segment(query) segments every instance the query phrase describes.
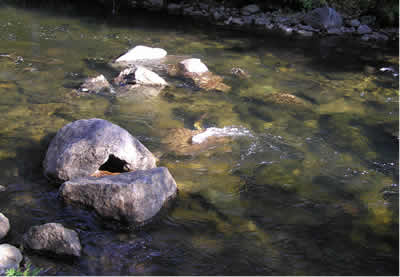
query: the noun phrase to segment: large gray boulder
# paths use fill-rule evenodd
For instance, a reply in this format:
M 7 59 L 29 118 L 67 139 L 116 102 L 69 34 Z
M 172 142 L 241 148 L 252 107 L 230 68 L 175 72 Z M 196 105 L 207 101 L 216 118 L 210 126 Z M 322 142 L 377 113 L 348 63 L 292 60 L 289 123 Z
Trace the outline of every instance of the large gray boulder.
M 176 194 L 177 188 L 175 181 L 166 167 L 161 167 L 152 169 L 132 172 L 98 178 L 83 178 L 71 180 L 64 183 L 60 188 L 59 193 L 65 202 L 85 206 L 94 209 L 101 217 L 112 219 L 134 225 L 140 225 L 146 222 L 156 215 L 163 206 L 165 202 Z
M 20 262 L 22 261 L 23 257 L 19 249 L 9 244 L 1 244 L 0 247 L 0 275 L 6 275 L 6 271 L 13 268 L 18 270 Z
M 59 130 L 51 142 L 46 154 L 43 164 L 45 176 L 56 181 L 65 181 L 75 178 L 91 176 L 101 170 L 113 172 L 124 172 L 148 169 L 156 167 L 156 159 L 152 153 L 138 140 L 131 135 L 124 129 L 108 121 L 101 119 L 94 118 L 86 120 L 78 120 L 68 124 Z
M 315 28 L 325 30 L 333 28 L 339 28 L 342 26 L 343 22 L 342 16 L 337 12 L 333 9 L 329 7 L 321 7 L 323 8 L 318 8 L 311 11 L 305 15 L 304 19 L 303 19 L 306 24 L 310 25 Z
M 31 227 L 27 233 L 23 237 L 23 242 L 25 246 L 31 249 L 38 251 L 42 251 L 54 253 L 58 255 L 62 255 L 75 256 L 79 257 L 81 254 L 81 250 L 82 248 L 80 242 L 79 237 L 76 231 L 66 228 L 62 225 L 58 223 L 47 223 L 47 224 L 36 226 Z
M 10 229 L 10 226 L 8 218 L 1 213 L 0 214 L 0 240 L 2 239 L 6 236 Z

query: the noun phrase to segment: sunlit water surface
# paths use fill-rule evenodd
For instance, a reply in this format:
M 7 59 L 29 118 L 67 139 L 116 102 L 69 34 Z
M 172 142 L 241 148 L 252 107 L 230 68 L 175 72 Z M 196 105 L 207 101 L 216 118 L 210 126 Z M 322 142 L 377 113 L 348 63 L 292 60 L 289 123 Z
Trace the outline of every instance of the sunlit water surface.
M 388 72 L 379 72 L 379 67 L 398 66 L 398 56 L 395 49 L 363 47 L 350 41 L 338 42 L 331 38 L 319 40 L 299 40 L 285 37 L 247 35 L 194 25 L 187 21 L 143 13 L 107 21 L 93 17 L 72 17 L 0 6 L 0 182 L 8 189 L 0 194 L 0 209 L 11 221 L 11 232 L 4 241 L 19 246 L 24 232 L 32 225 L 57 222 L 78 231 L 83 247 L 82 258 L 68 261 L 25 252 L 35 266 L 47 269 L 47 274 L 72 275 L 341 275 L 398 275 L 398 79 Z M 160 157 L 160 165 L 168 167 L 179 185 L 179 195 L 173 205 L 148 227 L 133 231 L 125 231 L 99 219 L 92 212 L 66 206 L 57 198 L 57 186 L 46 181 L 42 175 L 41 163 L 50 140 L 59 128 L 75 120 L 94 117 L 106 119 L 125 128 Z M 226 93 L 201 91 L 177 80 L 169 80 L 173 85 L 158 96 L 145 98 L 127 95 L 120 97 L 113 95 L 77 95 L 71 91 L 85 78 L 103 73 L 108 79 L 118 74 L 106 64 L 137 44 L 164 48 L 172 55 L 183 55 L 201 58 L 213 72 L 223 77 L 232 90 Z M 197 120 L 205 128 L 239 128 L 243 133 L 223 143 L 193 150 L 179 151 L 180 132 L 173 133 L 178 145 L 164 142 L 174 127 L 194 130 Z M 239 67 L 251 74 L 248 79 L 236 79 L 230 72 L 233 67 Z M 296 95 L 295 101 L 286 101 L 291 97 L 274 97 L 286 94 Z

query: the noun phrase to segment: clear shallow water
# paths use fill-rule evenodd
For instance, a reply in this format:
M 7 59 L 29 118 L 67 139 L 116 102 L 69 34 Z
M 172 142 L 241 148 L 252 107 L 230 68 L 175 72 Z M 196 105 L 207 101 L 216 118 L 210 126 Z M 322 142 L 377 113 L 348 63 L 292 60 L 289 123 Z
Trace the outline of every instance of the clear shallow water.
M 157 15 L 137 14 L 129 19 L 121 18 L 108 21 L 91 17 L 71 17 L 12 8 L 0 7 L 0 61 L 0 166 L 0 182 L 8 189 L 0 194 L 0 209 L 11 221 L 11 232 L 6 241 L 16 245 L 20 244 L 22 234 L 32 225 L 56 221 L 79 231 L 84 254 L 79 260 L 63 261 L 26 252 L 35 266 L 49 269 L 47 274 L 70 275 L 319 275 L 398 275 L 398 78 L 380 72 L 369 74 L 366 66 L 378 68 L 398 65 L 397 50 L 365 48 L 351 42 L 336 42 L 329 38 L 317 41 L 255 36 L 195 26 L 189 21 L 161 20 Z M 104 118 L 127 129 L 160 157 L 160 165 L 167 166 L 177 181 L 180 193 L 173 206 L 151 225 L 141 230 L 128 232 L 102 221 L 90 212 L 63 205 L 57 197 L 57 187 L 43 179 L 41 165 L 48 143 L 58 129 L 71 121 L 93 117 Z M 106 64 L 136 44 L 165 48 L 170 55 L 187 55 L 202 59 L 213 72 L 222 76 L 233 89 L 227 93 L 198 91 L 176 80 L 170 80 L 174 85 L 156 98 L 143 98 L 127 95 L 120 97 L 101 95 L 76 96 L 71 90 L 84 78 L 102 73 L 109 78 L 118 74 Z M 192 129 L 200 118 L 204 128 L 238 126 L 251 132 L 251 136 L 239 136 L 229 142 L 178 152 L 184 133 L 175 131 L 171 142 L 172 127 Z M 230 73 L 232 67 L 241 67 L 252 76 L 246 80 L 235 79 Z

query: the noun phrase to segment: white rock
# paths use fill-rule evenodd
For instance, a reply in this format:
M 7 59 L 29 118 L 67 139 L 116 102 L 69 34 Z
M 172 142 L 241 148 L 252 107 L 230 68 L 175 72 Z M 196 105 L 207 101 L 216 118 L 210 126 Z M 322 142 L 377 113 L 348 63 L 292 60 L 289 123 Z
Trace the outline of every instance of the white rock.
M 23 258 L 23 257 L 19 249 L 9 244 L 1 244 L 0 247 L 0 275 L 5 275 L 5 274 L 8 269 L 13 269 L 11 268 L 18 269 L 19 265 Z
M 138 45 L 117 59 L 116 62 L 128 62 L 137 60 L 154 59 L 160 59 L 166 56 L 168 54 L 167 53 L 164 49 L 147 47 L 147 46 Z
M 179 67 L 185 72 L 194 73 L 203 73 L 208 72 L 208 70 L 207 66 L 203 63 L 202 63 L 200 59 L 192 58 L 191 59 L 187 59 L 182 61 L 179 63 Z
M 135 72 L 135 77 L 137 84 L 146 85 L 166 86 L 168 85 L 166 81 L 157 74 L 143 67 L 139 66 L 138 66 Z

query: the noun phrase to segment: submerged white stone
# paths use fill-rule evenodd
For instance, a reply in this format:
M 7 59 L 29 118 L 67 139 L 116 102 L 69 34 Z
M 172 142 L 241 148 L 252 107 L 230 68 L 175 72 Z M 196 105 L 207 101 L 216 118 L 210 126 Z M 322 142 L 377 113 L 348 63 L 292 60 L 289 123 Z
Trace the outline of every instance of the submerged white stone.
M 119 57 L 116 61 L 117 62 L 127 62 L 139 60 L 154 59 L 160 59 L 166 56 L 167 55 L 167 51 L 163 50 L 165 49 L 148 47 L 146 46 L 138 45 L 130 50 L 125 54 Z
M 218 128 L 214 127 L 208 128 L 203 132 L 192 137 L 192 143 L 196 144 L 200 144 L 205 142 L 209 137 L 214 137 L 235 136 L 247 136 L 251 137 L 253 136 L 251 132 L 247 129 L 243 127 L 228 126 L 223 128 Z

